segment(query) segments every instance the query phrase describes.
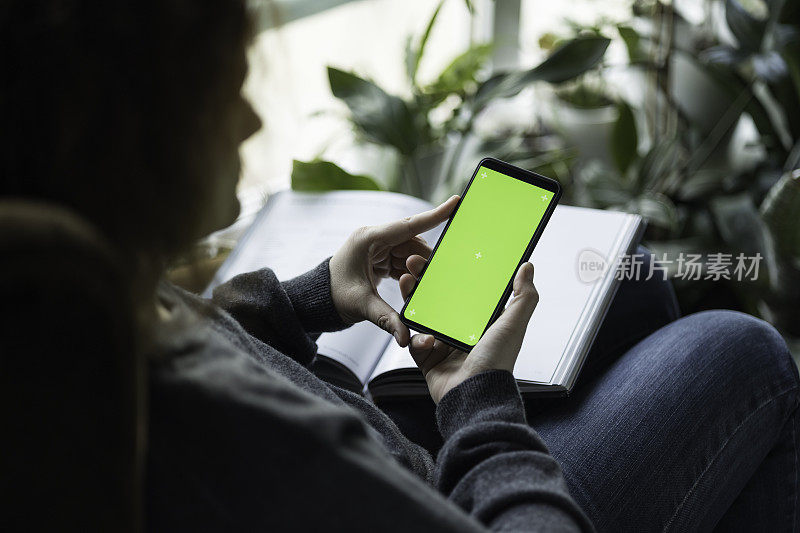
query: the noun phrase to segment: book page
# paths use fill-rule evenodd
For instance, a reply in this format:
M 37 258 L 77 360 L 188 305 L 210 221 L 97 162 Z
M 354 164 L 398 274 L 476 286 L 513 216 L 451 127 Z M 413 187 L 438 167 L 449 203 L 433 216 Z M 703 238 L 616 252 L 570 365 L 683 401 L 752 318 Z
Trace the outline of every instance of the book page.
M 356 324 L 345 330 L 331 333 L 323 333 L 317 340 L 319 353 L 336 360 L 348 367 L 358 378 L 361 383 L 365 384 L 387 345 L 396 345 L 391 335 L 370 322 L 365 321 Z M 393 279 L 385 279 L 380 282 L 378 289 L 381 296 L 396 310 L 402 308 L 403 301 L 400 294 L 398 283 Z
M 529 323 L 517 363 L 515 367 L 515 376 L 519 379 L 545 383 L 550 382 L 577 329 L 581 316 L 597 295 L 602 283 L 584 283 L 578 276 L 578 257 L 583 250 L 592 249 L 608 260 L 628 219 L 628 214 L 567 206 L 558 206 L 532 255 L 531 261 L 535 266 L 534 280 L 540 299 Z
M 266 267 L 271 268 L 281 280 L 286 280 L 310 270 L 336 251 L 353 231 L 361 226 L 386 223 L 430 209 L 432 204 L 419 199 L 395 193 L 372 191 L 337 191 L 322 193 L 307 193 L 283 191 L 271 196 L 263 211 L 256 219 L 246 236 L 220 270 L 212 285 L 219 284 L 236 275 Z M 319 352 L 344 364 L 363 382 L 368 378 L 383 350 L 391 339 L 390 335 L 371 323 L 364 322 L 340 332 L 322 334 L 318 340 Z M 397 282 L 388 278 L 379 284 L 379 294 L 398 311 L 403 303 Z M 441 227 L 422 236 L 433 246 Z
M 402 348 L 395 342 L 391 342 L 386 346 L 383 354 L 369 379 L 369 381 L 384 373 L 394 370 L 409 368 L 418 368 L 412 357 L 408 348 Z
M 559 205 L 556 209 L 530 259 L 535 268 L 534 280 L 540 299 L 529 323 L 514 373 L 517 379 L 541 383 L 550 383 L 563 357 L 577 341 L 575 336 L 588 334 L 578 327 L 584 314 L 600 296 L 602 285 L 599 280 L 595 283 L 584 283 L 578 276 L 578 258 L 582 251 L 590 248 L 613 264 L 611 256 L 618 247 L 620 235 L 629 228 L 630 214 Z M 408 351 L 389 345 L 370 379 L 389 371 L 416 366 Z

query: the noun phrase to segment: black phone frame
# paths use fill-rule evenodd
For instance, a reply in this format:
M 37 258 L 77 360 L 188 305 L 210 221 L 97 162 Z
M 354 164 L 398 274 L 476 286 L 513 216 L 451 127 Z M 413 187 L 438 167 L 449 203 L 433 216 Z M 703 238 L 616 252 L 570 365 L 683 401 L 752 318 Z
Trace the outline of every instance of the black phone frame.
M 411 329 L 423 333 L 429 334 L 449 345 L 465 352 L 470 352 L 473 347 L 418 323 L 406 317 L 405 313 L 409 302 L 424 275 L 428 265 L 432 261 L 439 246 L 462 202 L 466 196 L 480 168 L 484 167 L 546 190 L 553 193 L 553 197 L 519 261 L 496 307 L 476 344 L 487 330 L 501 314 L 513 290 L 513 281 L 520 266 L 529 259 L 561 197 L 562 189 L 557 181 L 527 170 L 515 166 L 494 158 L 488 157 L 480 161 L 463 191 L 425 265 L 411 292 L 405 300 L 400 315 L 401 321 Z

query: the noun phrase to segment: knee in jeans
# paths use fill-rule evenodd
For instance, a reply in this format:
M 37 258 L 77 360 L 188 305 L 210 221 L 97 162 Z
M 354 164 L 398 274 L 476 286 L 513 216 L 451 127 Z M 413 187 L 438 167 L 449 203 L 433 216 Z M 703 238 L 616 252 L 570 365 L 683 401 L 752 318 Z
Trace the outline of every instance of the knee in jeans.
M 721 351 L 738 360 L 726 362 L 740 366 L 751 379 L 759 381 L 767 386 L 779 388 L 783 390 L 794 388 L 796 397 L 800 381 L 796 367 L 785 341 L 777 330 L 767 322 L 741 312 L 726 310 L 703 311 L 694 315 L 699 321 L 698 326 L 703 328 L 705 334 L 724 344 Z

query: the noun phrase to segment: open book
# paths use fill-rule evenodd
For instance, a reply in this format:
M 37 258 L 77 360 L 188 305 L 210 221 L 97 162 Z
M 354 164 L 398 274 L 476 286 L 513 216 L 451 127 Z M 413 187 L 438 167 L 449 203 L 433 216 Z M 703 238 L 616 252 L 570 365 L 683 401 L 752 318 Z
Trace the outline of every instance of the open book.
M 638 244 L 644 227 L 641 217 L 624 213 L 558 205 L 531 258 L 535 268 L 535 281 L 540 300 L 529 324 L 514 373 L 523 394 L 566 394 L 572 388 L 619 283 L 615 272 L 622 257 Z M 273 195 L 218 272 L 206 292 L 207 297 L 214 286 L 244 272 L 270 267 L 281 280 L 289 279 L 314 267 L 337 250 L 353 230 L 361 226 L 387 222 L 430 209 L 431 203 L 402 194 L 371 191 L 338 191 L 323 193 L 304 193 L 283 191 Z M 407 348 L 400 348 L 389 334 L 367 321 L 339 332 L 322 334 L 317 341 L 319 348 L 314 370 L 320 377 L 334 384 L 368 394 L 374 397 L 427 395 L 427 387 Z M 380 295 L 399 312 L 403 303 L 397 281 L 385 278 L 378 287 Z M 586 257 L 587 249 L 596 263 L 604 265 L 592 281 L 582 281 L 578 271 L 579 257 Z M 433 246 L 444 224 L 422 236 Z

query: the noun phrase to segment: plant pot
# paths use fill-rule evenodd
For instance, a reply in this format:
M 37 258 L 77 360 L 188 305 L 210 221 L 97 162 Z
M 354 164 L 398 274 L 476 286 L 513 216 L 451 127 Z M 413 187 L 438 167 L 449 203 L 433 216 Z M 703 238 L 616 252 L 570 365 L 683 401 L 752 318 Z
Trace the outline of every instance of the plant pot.
M 610 140 L 614 126 L 618 118 L 618 111 L 615 105 L 592 108 L 578 108 L 556 97 L 551 109 L 553 124 L 563 137 L 567 146 L 574 147 L 578 153 L 577 161 L 581 163 L 591 160 L 599 160 L 608 166 L 614 166 L 610 150 Z

